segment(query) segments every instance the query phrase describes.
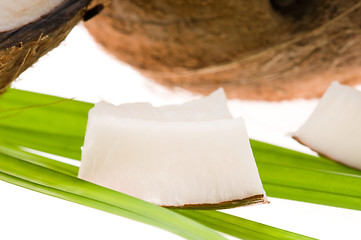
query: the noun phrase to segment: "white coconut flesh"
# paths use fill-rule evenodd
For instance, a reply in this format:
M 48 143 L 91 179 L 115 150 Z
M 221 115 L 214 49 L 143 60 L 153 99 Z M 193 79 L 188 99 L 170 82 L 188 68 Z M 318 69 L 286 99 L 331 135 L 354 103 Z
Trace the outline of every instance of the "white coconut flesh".
M 333 82 L 321 99 L 319 104 L 309 118 L 299 130 L 292 134 L 294 138 L 303 144 L 308 146 L 317 152 L 343 164 L 356 168 L 361 169 L 361 92 L 351 87 L 342 85 L 337 82 Z
M 226 105 L 226 100 L 223 90 L 219 90 L 210 96 L 181 105 L 172 105 L 156 108 L 146 103 L 137 103 L 115 106 L 104 103 L 96 104 L 94 108 L 90 110 L 84 145 L 82 152 L 82 160 L 78 177 L 91 182 L 122 192 L 158 205 L 170 207 L 215 208 L 226 208 L 234 206 L 267 202 L 252 153 L 244 122 L 241 118 L 233 119 Z
M 25 25 L 35 21 L 50 12 L 62 3 L 65 0 L 0 0 L 0 32 L 3 32 L 18 28 Z

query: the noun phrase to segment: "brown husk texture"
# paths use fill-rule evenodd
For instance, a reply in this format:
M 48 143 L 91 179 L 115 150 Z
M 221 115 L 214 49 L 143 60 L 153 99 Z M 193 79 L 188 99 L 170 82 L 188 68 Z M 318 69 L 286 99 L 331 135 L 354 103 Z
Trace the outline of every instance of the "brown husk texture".
M 119 59 L 131 65 L 147 76 L 162 84 L 171 87 L 180 87 L 206 94 L 220 87 L 225 88 L 228 97 L 246 99 L 277 100 L 320 97 L 332 81 L 337 80 L 344 84 L 354 85 L 361 82 L 361 3 L 357 0 L 346 1 L 336 0 L 325 0 L 319 1 L 301 0 L 286 8 L 277 8 L 268 1 L 259 0 L 251 1 L 220 1 L 204 0 L 182 1 L 160 0 L 113 0 L 106 10 L 85 25 L 96 40 Z

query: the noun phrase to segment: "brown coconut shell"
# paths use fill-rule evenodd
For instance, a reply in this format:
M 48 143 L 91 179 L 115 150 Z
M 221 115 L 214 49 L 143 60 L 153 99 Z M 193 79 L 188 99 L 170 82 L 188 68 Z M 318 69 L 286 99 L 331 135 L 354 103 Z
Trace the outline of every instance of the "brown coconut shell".
M 65 38 L 75 25 L 85 17 L 90 19 L 94 5 L 101 4 L 106 1 L 76 0 L 64 0 L 61 4 L 42 17 L 30 23 L 15 29 L 4 32 L 0 32 L 0 95 L 8 88 L 12 81 L 16 79 L 20 74 L 36 62 L 41 57 L 51 50 L 59 45 Z
M 148 77 L 169 87 L 181 87 L 198 93 L 207 94 L 220 87 L 224 87 L 228 97 L 246 99 L 279 100 L 298 98 L 309 98 L 320 97 L 332 81 L 337 80 L 344 84 L 354 85 L 361 82 L 361 2 L 357 0 L 344 1 L 340 0 L 270 0 L 239 1 L 227 0 L 222 1 L 204 0 L 181 1 L 167 0 L 114 0 L 99 16 L 86 24 L 87 29 L 105 49 L 122 61 L 129 64 Z
M 242 199 L 240 199 L 228 201 L 217 203 L 194 204 L 186 204 L 182 206 L 162 206 L 162 207 L 178 209 L 185 209 L 204 210 L 211 210 L 228 209 L 238 207 L 254 205 L 259 204 L 267 204 L 270 202 L 266 199 L 264 194 L 258 194 L 260 195 L 256 195 Z

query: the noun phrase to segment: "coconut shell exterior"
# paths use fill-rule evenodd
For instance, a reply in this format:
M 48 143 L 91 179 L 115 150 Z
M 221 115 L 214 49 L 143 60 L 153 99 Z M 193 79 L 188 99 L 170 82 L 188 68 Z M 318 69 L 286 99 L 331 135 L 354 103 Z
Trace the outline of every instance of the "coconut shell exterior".
M 84 16 L 87 12 L 87 8 L 97 1 L 85 0 L 65 0 L 60 5 L 44 16 L 24 26 L 5 32 L 0 32 L 0 94 L 4 92 L 10 85 L 12 81 L 16 79 L 20 74 L 32 65 L 41 57 L 51 50 L 59 45 L 78 22 L 82 20 Z
M 309 98 L 320 97 L 332 81 L 337 80 L 344 84 L 353 85 L 361 82 L 361 4 L 359 0 L 282 1 L 246 0 L 234 1 L 230 0 L 218 1 L 193 0 L 189 1 L 154 0 L 113 0 L 105 11 L 85 25 L 95 39 L 108 51 L 122 61 L 129 64 L 146 76 L 168 87 L 181 87 L 198 93 L 207 94 L 220 87 L 224 88 L 230 98 L 261 100 L 281 100 L 297 98 Z M 287 4 L 276 4 L 282 2 Z

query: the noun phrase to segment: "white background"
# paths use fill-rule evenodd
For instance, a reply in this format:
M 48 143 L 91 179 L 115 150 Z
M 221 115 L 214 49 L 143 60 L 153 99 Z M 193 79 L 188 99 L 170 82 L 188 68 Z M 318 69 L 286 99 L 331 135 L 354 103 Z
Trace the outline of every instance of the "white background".
M 28 70 L 14 83 L 12 87 L 93 102 L 104 100 L 117 104 L 127 102 L 147 101 L 157 105 L 180 103 L 199 97 L 183 90 L 170 91 L 153 83 L 139 74 L 128 66 L 119 62 L 107 54 L 95 43 L 82 26 L 77 26 L 62 45 L 41 59 L 38 63 Z M 51 197 L 2 182 L 0 180 L 0 239 L 9 240 L 28 239 L 32 240 L 95 239 L 182 239 L 171 233 L 117 216 Z M 327 239 L 361 239 L 359 232 L 361 221 L 361 212 L 279 199 L 271 198 L 271 203 L 267 205 L 240 208 L 228 210 L 226 212 L 242 217 L 316 238 Z M 250 137 L 279 145 L 313 154 L 311 151 L 288 138 L 285 133 L 295 131 L 304 122 L 317 104 L 318 100 L 298 100 L 273 103 L 233 100 L 228 103 L 234 116 L 241 116 L 245 118 Z

